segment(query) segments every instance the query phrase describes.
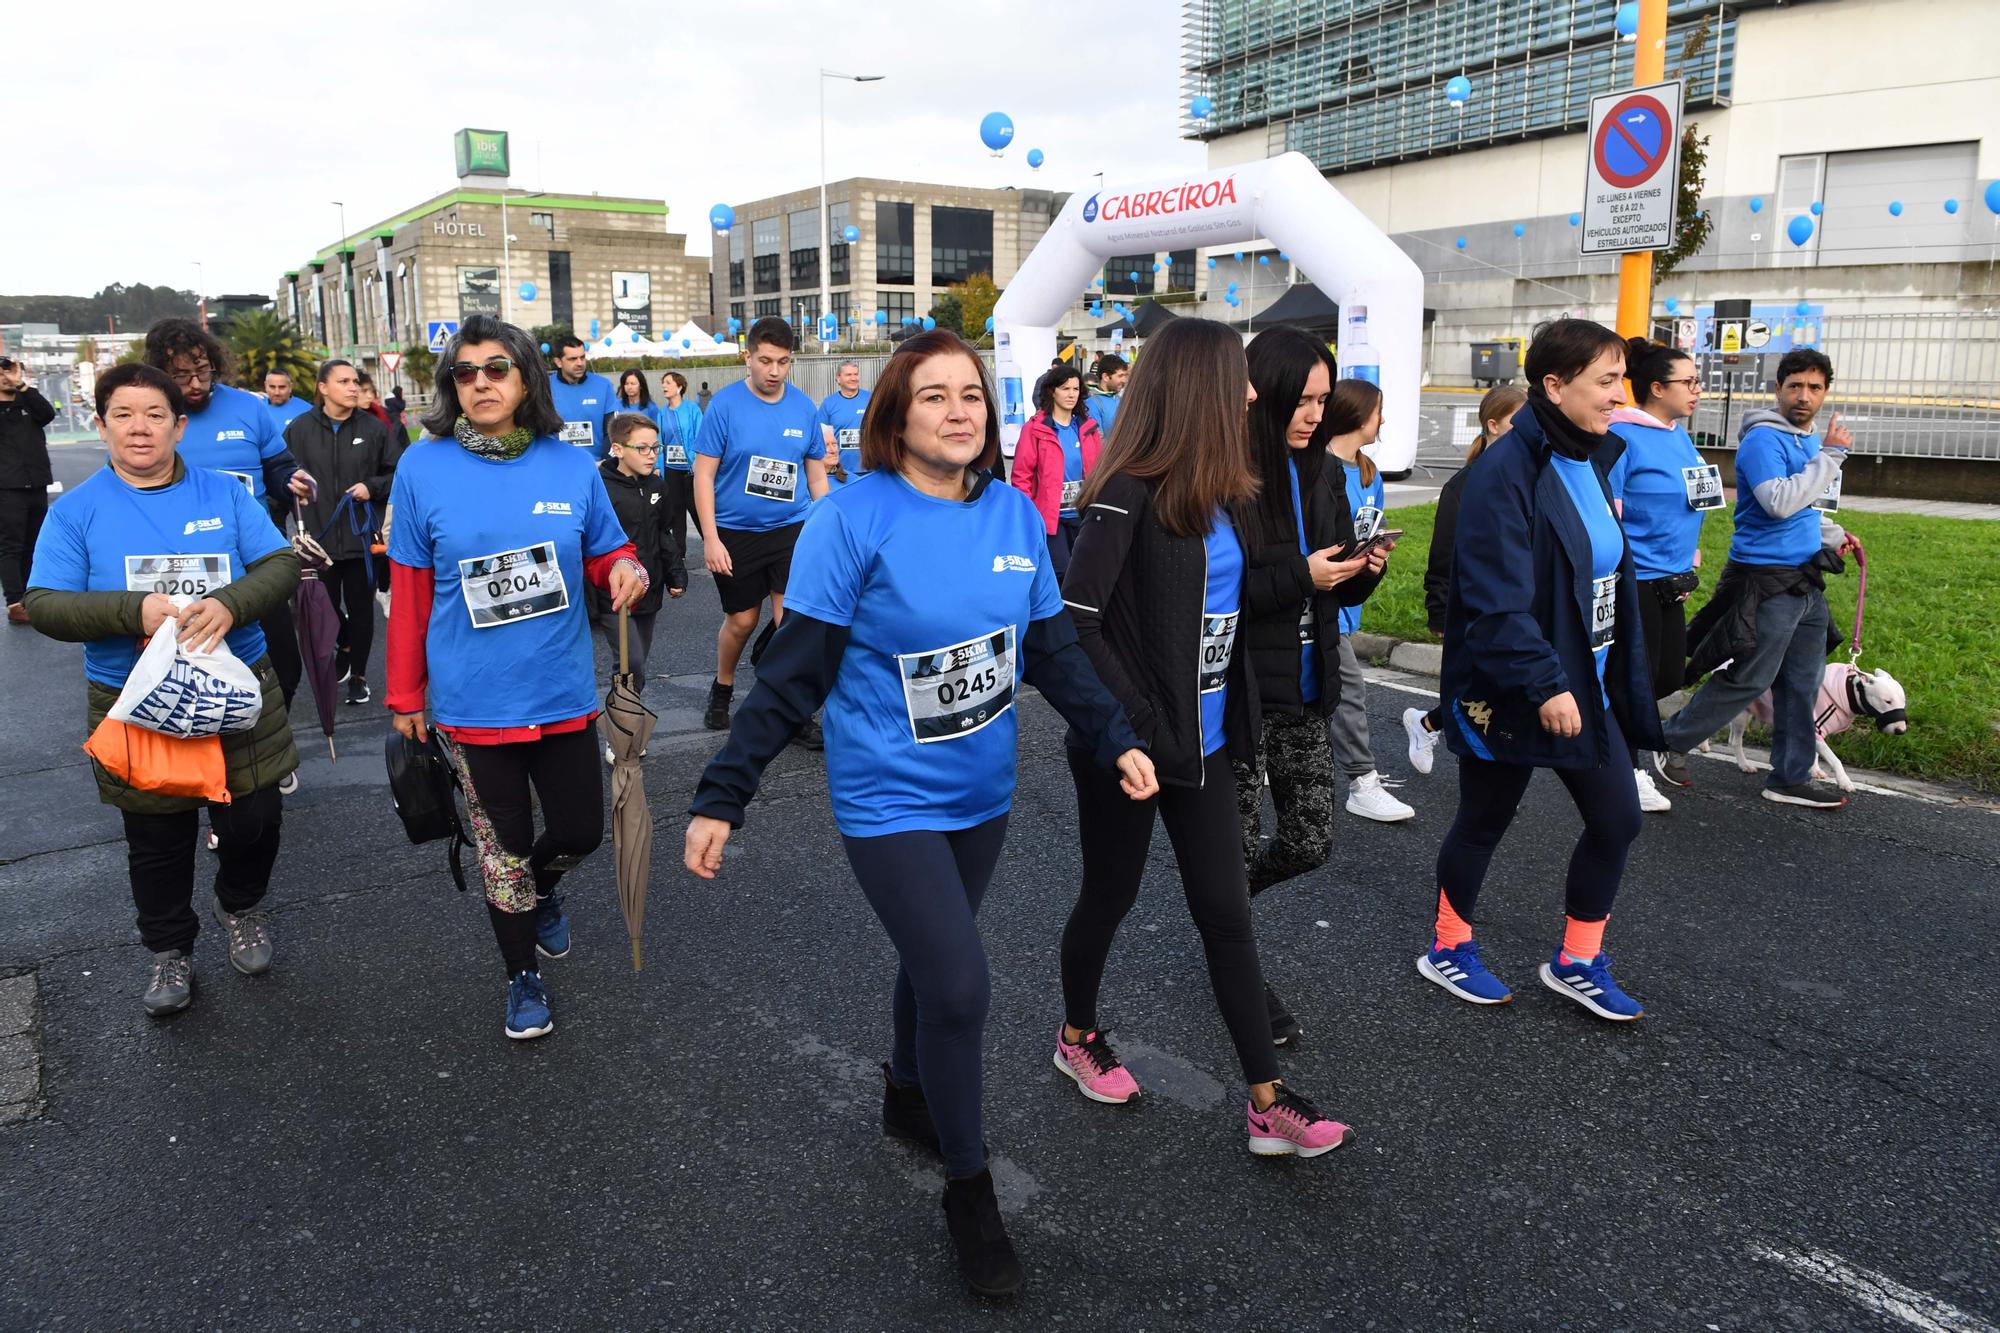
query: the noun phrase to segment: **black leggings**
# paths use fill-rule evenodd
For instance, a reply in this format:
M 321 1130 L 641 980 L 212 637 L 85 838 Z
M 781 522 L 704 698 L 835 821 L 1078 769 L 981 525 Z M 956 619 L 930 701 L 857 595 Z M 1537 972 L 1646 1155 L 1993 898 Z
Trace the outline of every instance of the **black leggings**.
M 1612 763 L 1609 768 L 1551 770 L 1567 789 L 1585 823 L 1567 867 L 1565 914 L 1580 921 L 1600 921 L 1609 916 L 1631 845 L 1639 834 L 1641 817 L 1634 783 L 1622 767 L 1628 749 L 1615 716 L 1607 710 L 1604 717 Z M 1460 794 L 1458 811 L 1437 856 L 1437 880 L 1454 912 L 1470 922 L 1491 858 L 1512 821 L 1535 768 L 1462 756 L 1458 765 Z
M 365 681 L 374 640 L 375 620 L 374 588 L 367 562 L 358 556 L 334 561 L 322 580 L 340 621 L 338 638 L 339 658 L 348 666 L 356 680 Z
M 1136 901 L 1147 859 L 1156 812 L 1163 819 L 1176 856 L 1190 914 L 1203 942 L 1212 988 L 1249 1083 L 1271 1082 L 1279 1078 L 1250 912 L 1234 779 L 1225 748 L 1206 757 L 1201 788 L 1163 786 L 1159 795 L 1144 802 L 1132 802 L 1121 789 L 1117 775 L 1102 769 L 1076 748 L 1066 747 L 1078 799 L 1083 874 L 1079 897 L 1061 936 L 1061 968 L 1067 1022 L 1087 1032 L 1097 1027 L 1097 1000 L 1105 966 L 1117 928 Z
M 194 809 L 168 814 L 123 813 L 131 886 L 141 940 L 149 951 L 190 950 L 199 932 L 199 917 L 192 904 L 197 844 L 200 840 L 199 811 Z M 208 807 L 211 830 L 218 838 L 214 891 L 224 910 L 235 915 L 256 906 L 265 897 L 280 844 L 282 800 L 274 786 Z
M 597 848 L 603 839 L 604 812 L 597 730 L 589 727 L 528 742 L 456 746 L 466 784 L 471 831 L 485 881 L 489 915 L 509 976 L 535 967 L 533 911 L 539 899 L 549 896 L 562 875 Z M 543 808 L 544 832 L 536 837 L 530 787 Z
M 986 1168 L 981 1115 L 984 1028 L 991 996 L 987 959 L 974 921 L 1005 840 L 1006 814 L 969 828 L 949 831 L 915 831 L 871 837 L 843 837 L 848 857 L 866 898 L 898 951 L 899 963 L 893 988 L 891 1078 L 904 1086 L 920 1083 L 938 1131 L 949 1178 L 970 1178 Z
M 695 507 L 691 473 L 667 467 L 662 473 L 661 522 L 674 539 L 677 549 L 685 561 L 687 550 L 687 520 L 694 519 L 698 533 L 699 517 Z

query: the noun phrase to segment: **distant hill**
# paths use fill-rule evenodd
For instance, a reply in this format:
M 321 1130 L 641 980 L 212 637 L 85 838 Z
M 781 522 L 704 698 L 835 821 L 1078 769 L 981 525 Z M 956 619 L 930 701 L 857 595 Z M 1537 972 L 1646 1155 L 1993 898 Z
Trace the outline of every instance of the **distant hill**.
M 173 316 L 194 317 L 198 310 L 198 298 L 193 292 L 161 286 L 112 284 L 93 296 L 41 295 L 13 296 L 0 294 L 0 323 L 53 323 L 67 333 L 107 332 L 114 318 L 118 332 L 139 332 L 158 319 Z

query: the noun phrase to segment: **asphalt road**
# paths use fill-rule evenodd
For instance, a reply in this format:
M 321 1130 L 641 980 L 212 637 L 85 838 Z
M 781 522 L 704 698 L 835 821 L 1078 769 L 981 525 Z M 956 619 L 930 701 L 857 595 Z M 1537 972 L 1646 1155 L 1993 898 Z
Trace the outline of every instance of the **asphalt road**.
M 1711 762 L 1637 845 L 1607 943 L 1648 1016 L 1631 1026 L 1600 1023 L 1534 984 L 1560 930 L 1560 881 L 1576 819 L 1556 783 L 1539 778 L 1493 868 L 1479 933 L 1518 1002 L 1492 1011 L 1461 1005 L 1414 975 L 1435 893 L 1431 862 L 1452 810 L 1452 760 L 1402 789 L 1419 817 L 1393 828 L 1336 815 L 1337 863 L 1258 900 L 1265 966 L 1309 1030 L 1286 1076 L 1358 1131 L 1351 1146 L 1314 1162 L 1257 1160 L 1243 1150 L 1242 1091 L 1162 838 L 1107 975 L 1104 1018 L 1149 1096 L 1127 1109 L 1087 1103 L 1048 1064 L 1057 1006 L 1056 941 L 1079 867 L 1058 724 L 1036 696 L 1025 699 L 1019 793 L 1006 858 L 982 919 L 995 982 L 986 1101 L 997 1179 L 1030 1283 L 1011 1309 L 966 1298 L 948 1258 L 935 1164 L 877 1132 L 892 954 L 845 867 L 816 754 L 785 754 L 713 885 L 677 869 L 683 808 L 715 738 L 698 727 L 718 610 L 710 582 L 663 618 L 648 695 L 664 718 L 645 771 L 659 836 L 643 972 L 633 973 L 603 851 L 573 876 L 574 954 L 546 966 L 559 1027 L 536 1043 L 502 1038 L 504 979 L 477 894 L 453 893 L 440 846 L 408 846 L 386 799 L 379 709 L 342 710 L 339 764 L 329 764 L 308 698 L 294 709 L 305 764 L 272 890 L 277 966 L 254 981 L 232 974 L 212 926 L 197 944 L 197 1004 L 166 1023 L 145 1019 L 117 814 L 97 804 L 82 755 L 80 651 L 14 627 L 1 632 L 0 970 L 34 982 L 40 1114 L 0 1132 L 0 1329 L 931 1328 L 1989 1330 L 2000 1323 L 2000 1142 L 1994 1085 L 2000 989 L 1979 960 L 2000 922 L 2000 819 L 1980 811 L 1868 795 L 1838 814 L 1780 810 L 1756 799 L 1757 780 Z M 1383 770 L 1408 777 L 1396 717 L 1413 696 L 1378 684 L 1369 700 Z

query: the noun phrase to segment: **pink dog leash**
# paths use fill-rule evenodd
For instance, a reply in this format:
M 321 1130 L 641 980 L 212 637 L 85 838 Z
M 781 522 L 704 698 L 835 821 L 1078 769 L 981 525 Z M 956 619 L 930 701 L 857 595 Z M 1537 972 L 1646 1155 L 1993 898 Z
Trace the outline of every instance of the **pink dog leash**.
M 1867 583 L 1865 552 L 1859 537 L 1851 532 L 1847 535 L 1851 541 L 1858 574 L 1857 601 L 1850 645 L 1850 665 L 1857 664 L 1862 652 L 1861 635 Z

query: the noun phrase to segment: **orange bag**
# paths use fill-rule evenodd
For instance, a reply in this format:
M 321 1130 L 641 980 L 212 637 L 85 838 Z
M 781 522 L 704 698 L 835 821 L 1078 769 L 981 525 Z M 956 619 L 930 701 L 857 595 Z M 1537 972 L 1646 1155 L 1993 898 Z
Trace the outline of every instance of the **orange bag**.
M 220 736 L 178 739 L 106 717 L 83 748 L 112 777 L 134 789 L 165 796 L 196 798 L 219 804 L 230 804 L 226 766 Z

